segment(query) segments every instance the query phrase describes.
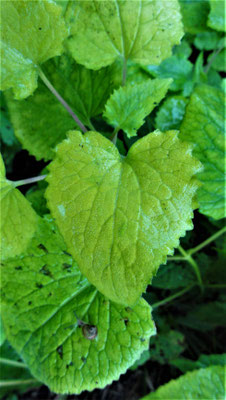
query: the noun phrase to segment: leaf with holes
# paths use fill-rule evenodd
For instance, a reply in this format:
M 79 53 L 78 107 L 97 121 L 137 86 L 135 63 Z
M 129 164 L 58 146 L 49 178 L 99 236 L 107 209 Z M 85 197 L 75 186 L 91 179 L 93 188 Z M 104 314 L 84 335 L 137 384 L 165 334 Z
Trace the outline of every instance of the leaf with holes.
M 68 34 L 61 12 L 61 7 L 56 5 L 55 2 L 48 0 L 38 0 L 34 1 L 26 0 L 14 1 L 11 0 L 2 2 L 1 13 L 1 55 L 2 59 L 1 66 L 1 90 L 12 88 L 17 99 L 25 98 L 33 93 L 37 86 L 38 70 L 37 66 L 41 64 L 50 58 L 61 54 L 63 50 L 62 43 Z
M 144 118 L 151 113 L 151 112 L 164 97 L 173 79 L 158 79 L 150 80 L 150 79 L 142 83 L 119 88 L 117 91 L 116 89 L 109 99 L 106 104 L 106 109 L 103 115 L 111 125 L 113 125 L 117 130 L 121 129 L 126 132 L 128 137 L 136 136 L 136 131 L 145 123 Z
M 199 180 L 203 183 L 202 187 L 198 189 L 198 198 L 200 205 L 199 212 L 217 219 L 223 218 L 225 215 L 224 192 L 225 185 L 224 162 L 224 118 L 225 114 L 224 99 L 224 94 L 222 90 L 205 85 L 199 85 L 194 91 L 187 106 L 185 116 L 181 126 L 181 132 L 180 136 L 182 140 L 186 140 L 194 143 L 194 155 L 204 164 L 204 170 L 198 174 Z
M 130 1 L 101 1 L 93 0 L 91 1 L 77 1 L 75 5 L 72 3 L 67 11 L 67 20 L 71 25 L 71 35 L 68 41 L 68 47 L 76 61 L 92 69 L 98 69 L 104 66 L 112 64 L 118 57 L 129 59 L 141 64 L 158 64 L 164 59 L 170 56 L 171 52 L 172 46 L 179 43 L 183 33 L 178 1 L 174 0 L 166 3 L 165 0 Z
M 82 272 L 105 296 L 118 303 L 129 305 L 134 304 L 145 289 L 161 263 L 165 262 L 167 254 L 172 254 L 173 248 L 178 246 L 178 238 L 192 227 L 191 219 L 194 203 L 192 199 L 198 185 L 192 176 L 200 167 L 198 162 L 192 158 L 190 146 L 178 140 L 176 131 L 162 133 L 156 130 L 135 143 L 130 149 L 126 157 L 122 158 L 114 145 L 97 132 L 89 132 L 84 135 L 77 131 L 70 133 L 68 138 L 58 146 L 55 160 L 50 165 L 49 186 L 46 192 L 49 207 L 72 255 L 77 262 Z
M 5 174 L 5 169 L 1 154 L 0 157 L 0 194 L 2 214 L 0 220 L 1 244 L 1 256 L 3 259 L 11 256 L 17 255 L 24 251 L 35 231 L 36 227 L 36 214 L 29 203 L 18 189 L 16 189 L 14 183 L 6 179 Z
M 149 337 L 155 333 L 155 328 L 151 318 L 151 307 L 141 298 L 134 307 L 124 307 L 111 302 L 96 290 L 81 274 L 76 264 L 67 252 L 62 238 L 49 216 L 39 223 L 38 229 L 27 250 L 23 255 L 8 260 L 2 268 L 2 287 L 1 291 L 2 301 L 2 316 L 7 337 L 29 368 L 34 377 L 48 385 L 52 391 L 59 393 L 79 393 L 84 390 L 90 390 L 103 387 L 115 380 L 131 366 L 144 350 L 148 348 Z

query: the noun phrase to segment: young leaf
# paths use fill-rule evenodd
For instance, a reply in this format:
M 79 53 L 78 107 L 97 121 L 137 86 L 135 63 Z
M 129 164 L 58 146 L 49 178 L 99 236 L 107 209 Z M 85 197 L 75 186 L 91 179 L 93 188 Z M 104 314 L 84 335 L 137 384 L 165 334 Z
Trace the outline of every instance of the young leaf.
M 141 298 L 133 308 L 120 306 L 111 302 L 97 291 L 81 274 L 76 264 L 67 252 L 63 240 L 51 218 L 47 217 L 39 223 L 39 227 L 25 254 L 7 261 L 2 272 L 2 316 L 7 337 L 23 359 L 34 376 L 49 386 L 52 391 L 59 393 L 79 393 L 84 390 L 92 390 L 96 388 L 102 388 L 116 379 L 127 370 L 148 346 L 150 336 L 155 334 L 155 328 L 151 318 L 151 307 Z M 89 332 L 90 326 L 94 327 L 94 333 L 92 339 Z
M 156 128 L 157 128 L 163 131 L 173 129 L 179 129 L 185 113 L 185 109 L 187 104 L 187 100 L 182 96 L 173 96 L 166 99 L 159 109 L 156 116 L 155 123 Z
M 225 10 L 225 4 L 224 0 L 210 0 L 210 12 L 208 18 L 208 26 L 213 29 L 218 31 L 222 31 L 226 32 L 226 28 L 225 19 L 226 15 Z
M 70 115 L 53 95 L 40 80 L 38 88 L 32 96 L 25 100 L 21 101 L 14 100 L 12 95 L 9 92 L 6 97 L 11 119 L 14 127 L 16 136 L 27 150 L 38 159 L 43 159 L 48 160 L 53 158 L 55 146 L 64 139 L 68 130 L 78 128 L 75 122 Z M 91 71 L 77 64 L 69 57 L 65 55 L 49 61 L 43 65 L 43 70 L 55 88 L 69 105 L 79 118 L 85 125 L 90 126 L 90 118 L 101 113 L 108 98 L 113 88 L 111 81 L 111 72 L 109 68 L 105 68 L 98 71 Z
M 165 399 L 170 400 L 192 400 L 190 399 L 199 400 L 223 400 L 225 393 L 225 389 L 224 385 L 225 381 L 225 368 L 221 366 L 210 366 L 212 367 L 197 370 L 189 372 L 175 380 L 172 380 L 168 383 L 164 385 L 159 387 L 157 390 L 142 398 L 142 400 L 161 400 Z
M 198 198 L 200 205 L 200 212 L 216 219 L 223 218 L 225 214 L 224 193 L 224 183 L 225 185 L 224 169 L 224 95 L 221 90 L 205 85 L 201 85 L 196 87 L 190 99 L 190 101 L 186 109 L 186 114 L 181 126 L 181 139 L 195 143 L 194 154 L 204 165 L 204 170 L 197 175 L 203 185 L 198 192 Z
M 141 64 L 158 64 L 164 59 L 170 56 L 172 46 L 179 43 L 183 33 L 178 1 L 172 0 L 166 4 L 165 0 L 129 1 L 102 1 L 93 0 L 89 1 L 77 1 L 75 5 L 71 3 L 71 8 L 75 10 L 68 10 L 68 22 L 72 21 L 70 31 L 71 35 L 68 41 L 68 47 L 76 61 L 92 69 L 98 69 L 104 66 L 111 64 L 119 57 L 126 59 L 130 59 Z
M 153 65 L 149 65 L 142 68 L 152 76 L 159 78 L 168 78 L 174 79 L 170 86 L 170 90 L 175 91 L 183 90 L 183 94 L 187 96 L 187 84 L 190 88 L 190 83 L 192 76 L 192 70 L 193 66 L 191 62 L 183 58 L 174 55 L 169 58 L 163 61 L 159 66 Z
M 174 247 L 178 246 L 178 238 L 191 228 L 192 208 L 194 204 L 192 199 L 198 184 L 191 178 L 201 165 L 191 157 L 191 147 L 177 139 L 177 132 L 171 131 L 164 133 L 156 130 L 135 143 L 130 149 L 126 157 L 122 158 L 113 144 L 97 132 L 88 132 L 84 136 L 79 132 L 70 132 L 68 138 L 58 146 L 55 160 L 50 165 L 49 186 L 46 192 L 49 207 L 58 225 L 67 245 L 83 274 L 107 297 L 116 302 L 127 305 L 135 303 L 150 281 L 160 264 L 165 262 L 167 254 L 172 254 Z
M 213 365 L 219 365 L 226 366 L 226 354 L 210 354 L 212 355 L 201 354 L 201 355 L 197 361 L 195 361 L 182 357 L 170 361 L 170 364 L 178 368 L 183 373 L 197 369 L 201 368 L 205 368 L 210 366 Z
M 41 64 L 50 58 L 61 54 L 63 50 L 62 43 L 67 35 L 67 31 L 61 12 L 61 7 L 57 6 L 54 1 L 46 0 L 35 0 L 37 1 L 24 0 L 14 1 L 10 0 L 2 2 L 1 13 L 1 55 L 2 59 L 1 70 L 2 75 L 1 80 L 1 90 L 12 88 L 17 99 L 25 98 L 33 93 L 37 86 L 38 71 L 37 66 Z
M 36 226 L 36 214 L 30 204 L 12 182 L 6 179 L 5 174 L 5 169 L 1 155 L 0 156 L 0 189 L 1 207 L 2 213 L 0 221 L 1 243 L 1 255 L 2 259 L 19 254 L 26 249 L 29 241 L 35 232 Z
M 185 32 L 190 32 L 188 33 L 195 34 L 204 31 L 208 28 L 206 26 L 208 14 L 210 9 L 209 2 L 209 0 L 179 0 L 183 19 L 184 28 Z
M 150 80 L 150 79 L 142 83 L 119 88 L 117 91 L 116 89 L 109 99 L 106 104 L 106 108 L 104 115 L 108 122 L 116 128 L 124 130 L 127 134 L 128 137 L 136 136 L 136 131 L 145 123 L 144 118 L 151 113 L 151 112 L 156 106 L 165 96 L 168 89 L 173 79 L 160 79 Z
M 213 50 L 217 48 L 221 38 L 219 33 L 212 31 L 207 31 L 197 35 L 194 41 L 194 45 L 200 50 Z

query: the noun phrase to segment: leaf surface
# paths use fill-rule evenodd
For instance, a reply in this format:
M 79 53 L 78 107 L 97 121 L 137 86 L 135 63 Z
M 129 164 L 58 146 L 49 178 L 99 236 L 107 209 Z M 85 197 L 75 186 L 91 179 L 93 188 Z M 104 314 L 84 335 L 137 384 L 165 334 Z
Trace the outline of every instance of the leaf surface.
M 226 366 L 226 355 L 225 353 L 223 354 L 210 354 L 212 355 L 201 354 L 201 355 L 197 361 L 192 360 L 182 357 L 178 358 L 169 362 L 171 363 L 169 364 L 173 365 L 179 369 L 184 373 L 188 371 L 190 371 L 201 368 L 205 368 L 214 365 L 219 365 Z
M 164 385 L 159 387 L 157 390 L 142 398 L 142 400 L 161 400 L 165 399 L 170 400 L 189 400 L 193 399 L 198 400 L 223 400 L 225 396 L 225 389 L 224 385 L 225 379 L 225 368 L 221 366 L 210 366 L 212 367 L 197 370 L 189 372 L 175 380 L 172 380 L 168 383 Z
M 225 114 L 224 105 L 224 94 L 221 90 L 205 85 L 201 85 L 196 87 L 191 97 L 188 105 L 186 109 L 186 114 L 181 126 L 181 139 L 195 143 L 194 154 L 204 165 L 204 170 L 198 174 L 198 178 L 204 185 L 198 189 L 198 198 L 200 205 L 199 212 L 217 219 L 223 218 L 225 214 L 224 193 L 225 178 L 224 173 L 224 118 Z
M 1 235 L 1 255 L 2 259 L 19 254 L 24 251 L 34 233 L 36 226 L 36 214 L 29 203 L 17 188 L 16 189 L 13 183 L 5 178 L 5 169 L 2 158 L 0 155 L 0 187 L 1 209 L 0 229 Z
M 38 70 L 37 66 L 41 64 L 50 58 L 61 54 L 63 50 L 62 43 L 67 35 L 67 30 L 61 12 L 61 7 L 57 6 L 55 2 L 48 0 L 35 0 L 37 1 L 24 0 L 14 1 L 10 0 L 2 2 L 1 13 L 1 58 L 2 56 L 1 71 L 2 75 L 1 80 L 1 90 L 12 88 L 17 99 L 25 98 L 33 93 L 37 86 Z
M 172 45 L 179 43 L 183 34 L 178 0 L 169 1 L 166 6 L 165 0 L 130 1 L 101 1 L 93 0 L 91 1 L 77 1 L 76 4 L 72 4 L 67 19 L 71 25 L 71 35 L 68 41 L 68 47 L 76 61 L 92 69 L 98 69 L 104 66 L 111 64 L 119 57 L 132 60 L 141 64 L 158 64 L 165 58 L 170 57 Z
M 145 123 L 144 118 L 151 113 L 151 112 L 164 97 L 172 81 L 171 79 L 157 79 L 153 80 L 149 80 L 142 83 L 119 88 L 117 91 L 116 89 L 107 102 L 104 116 L 107 119 L 108 123 L 112 125 L 116 128 L 121 129 L 126 132 L 128 137 L 136 136 L 136 131 Z
M 40 80 L 38 88 L 33 95 L 25 100 L 19 101 L 15 100 L 10 92 L 7 95 L 7 103 L 9 108 L 11 120 L 17 137 L 25 148 L 38 159 L 43 159 L 48 160 L 53 158 L 55 146 L 66 137 L 66 132 L 71 129 L 77 129 L 78 127 L 71 116 L 44 84 Z M 102 111 L 107 100 L 113 88 L 111 80 L 111 72 L 109 68 L 104 68 L 99 71 L 94 71 L 88 70 L 82 66 L 75 63 L 70 57 L 63 55 L 62 57 L 51 60 L 44 64 L 42 68 L 48 78 L 55 88 L 69 105 L 79 118 L 85 125 L 90 126 L 90 118 L 99 115 Z
M 50 165 L 49 186 L 46 192 L 49 207 L 72 255 L 77 262 L 83 274 L 104 294 L 112 300 L 122 304 L 133 304 L 145 289 L 161 263 L 165 262 L 166 257 L 178 244 L 179 237 L 185 233 L 186 229 L 191 229 L 192 208 L 194 204 L 192 199 L 198 185 L 191 176 L 199 169 L 199 163 L 190 156 L 191 149 L 187 144 L 179 141 L 176 132 L 172 131 L 165 133 L 156 130 L 135 143 L 130 149 L 126 157 L 122 159 L 113 143 L 96 132 L 89 132 L 83 136 L 78 132 L 70 132 L 68 139 L 58 146 L 56 158 Z
M 156 115 L 155 124 L 156 128 L 162 131 L 173 129 L 179 129 L 185 113 L 186 103 L 187 105 L 187 100 L 182 96 L 173 96 L 166 99 L 159 109 Z
M 222 31 L 226 32 L 226 20 L 225 22 L 226 16 L 225 4 L 224 0 L 210 0 L 210 12 L 208 18 L 208 26 L 213 29 L 218 31 Z
M 81 274 L 76 264 L 67 252 L 62 238 L 50 217 L 46 217 L 39 225 L 35 235 L 25 254 L 7 261 L 2 270 L 2 316 L 7 337 L 28 366 L 32 374 L 47 385 L 56 393 L 79 393 L 84 390 L 90 390 L 103 387 L 115 380 L 131 366 L 144 350 L 148 348 L 149 337 L 155 333 L 155 328 L 151 318 L 151 307 L 141 298 L 133 308 L 120 306 L 108 300 L 93 287 Z M 90 341 L 84 334 L 83 326 L 78 325 L 77 318 L 87 324 L 97 327 L 97 336 Z
M 206 27 L 208 14 L 210 10 L 209 0 L 179 0 L 181 9 L 181 12 L 183 17 L 184 31 L 192 34 L 196 34 L 206 30 L 207 26 Z

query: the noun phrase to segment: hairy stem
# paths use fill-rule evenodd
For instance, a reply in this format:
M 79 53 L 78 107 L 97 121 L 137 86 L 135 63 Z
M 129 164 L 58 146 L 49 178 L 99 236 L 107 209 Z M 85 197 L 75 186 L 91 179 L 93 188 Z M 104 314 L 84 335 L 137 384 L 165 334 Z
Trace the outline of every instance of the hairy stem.
M 26 380 L 12 380 L 0 381 L 0 387 L 6 387 L 22 385 L 28 385 L 36 383 L 39 384 L 41 383 L 38 380 L 34 379 L 28 379 Z
M 41 175 L 39 176 L 30 178 L 22 180 L 15 181 L 11 181 L 15 187 L 24 185 L 29 184 L 40 181 L 46 178 L 47 175 Z
M 72 117 L 84 133 L 88 131 L 87 130 L 86 128 L 76 115 L 71 108 L 67 103 L 61 96 L 53 86 L 51 83 L 40 68 L 39 69 L 39 75 L 42 80 L 48 88 L 53 94 L 60 102 Z
M 195 261 L 191 256 L 191 255 L 186 252 L 180 245 L 178 248 L 180 252 L 185 258 L 192 267 L 197 277 L 197 279 L 201 288 L 202 292 L 203 290 L 203 284 L 202 279 L 198 265 Z
M 219 237 L 226 232 L 226 227 L 223 228 L 211 236 L 206 240 L 194 248 L 189 250 L 188 253 L 190 255 L 191 255 L 197 252 Z
M 115 128 L 110 138 L 111 141 L 116 145 L 118 133 L 120 129 L 121 128 L 116 127 L 118 128 Z
M 155 303 L 152 305 L 151 306 L 153 309 L 159 307 L 168 303 L 172 301 L 176 298 L 181 296 L 193 288 L 197 284 L 193 284 L 172 295 L 167 297 L 164 299 L 160 301 Z
M 3 364 L 19 368 L 22 368 L 27 369 L 27 367 L 24 363 L 16 361 L 10 360 L 11 359 L 0 358 L 0 364 Z
M 185 257 L 181 256 L 173 256 L 171 257 L 170 255 L 168 258 L 167 256 L 167 261 L 186 261 Z

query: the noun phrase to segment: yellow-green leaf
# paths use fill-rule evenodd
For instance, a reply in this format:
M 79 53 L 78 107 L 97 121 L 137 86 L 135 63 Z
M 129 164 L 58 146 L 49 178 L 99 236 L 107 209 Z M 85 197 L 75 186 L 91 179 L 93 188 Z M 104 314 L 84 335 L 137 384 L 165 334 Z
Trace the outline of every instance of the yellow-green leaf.
M 164 59 L 171 55 L 172 46 L 179 43 L 183 33 L 178 1 L 174 0 L 167 2 L 164 0 L 141 0 L 137 1 L 125 0 L 120 1 L 116 0 L 98 1 L 100 0 L 82 0 L 71 4 L 66 14 L 68 22 L 71 24 L 71 35 L 68 41 L 68 47 L 76 61 L 84 65 L 88 68 L 97 69 L 112 63 L 119 57 L 132 60 L 141 64 L 158 64 Z
M 82 272 L 105 296 L 118 303 L 125 304 L 133 304 L 143 292 L 161 263 L 165 262 L 167 254 L 172 254 L 174 247 L 178 246 L 178 239 L 188 229 L 192 229 L 193 199 L 197 184 L 192 177 L 199 168 L 199 163 L 191 157 L 190 146 L 180 141 L 175 130 L 164 133 L 156 130 L 138 141 L 131 147 L 127 156 L 123 159 L 114 145 L 97 132 L 89 132 L 83 136 L 80 132 L 70 132 L 69 137 L 58 146 L 55 159 L 50 165 L 49 186 L 47 190 L 48 205 L 64 238 L 69 250 L 78 264 Z
M 12 88 L 17 99 L 25 98 L 33 93 L 37 86 L 38 70 L 38 65 L 44 62 L 50 58 L 61 54 L 63 50 L 62 42 L 66 38 L 68 33 L 61 12 L 61 7 L 56 5 L 55 1 L 47 0 L 37 0 L 33 1 L 27 0 L 20 0 L 18 1 L 8 0 L 1 3 L 1 59 L 1 90 Z

